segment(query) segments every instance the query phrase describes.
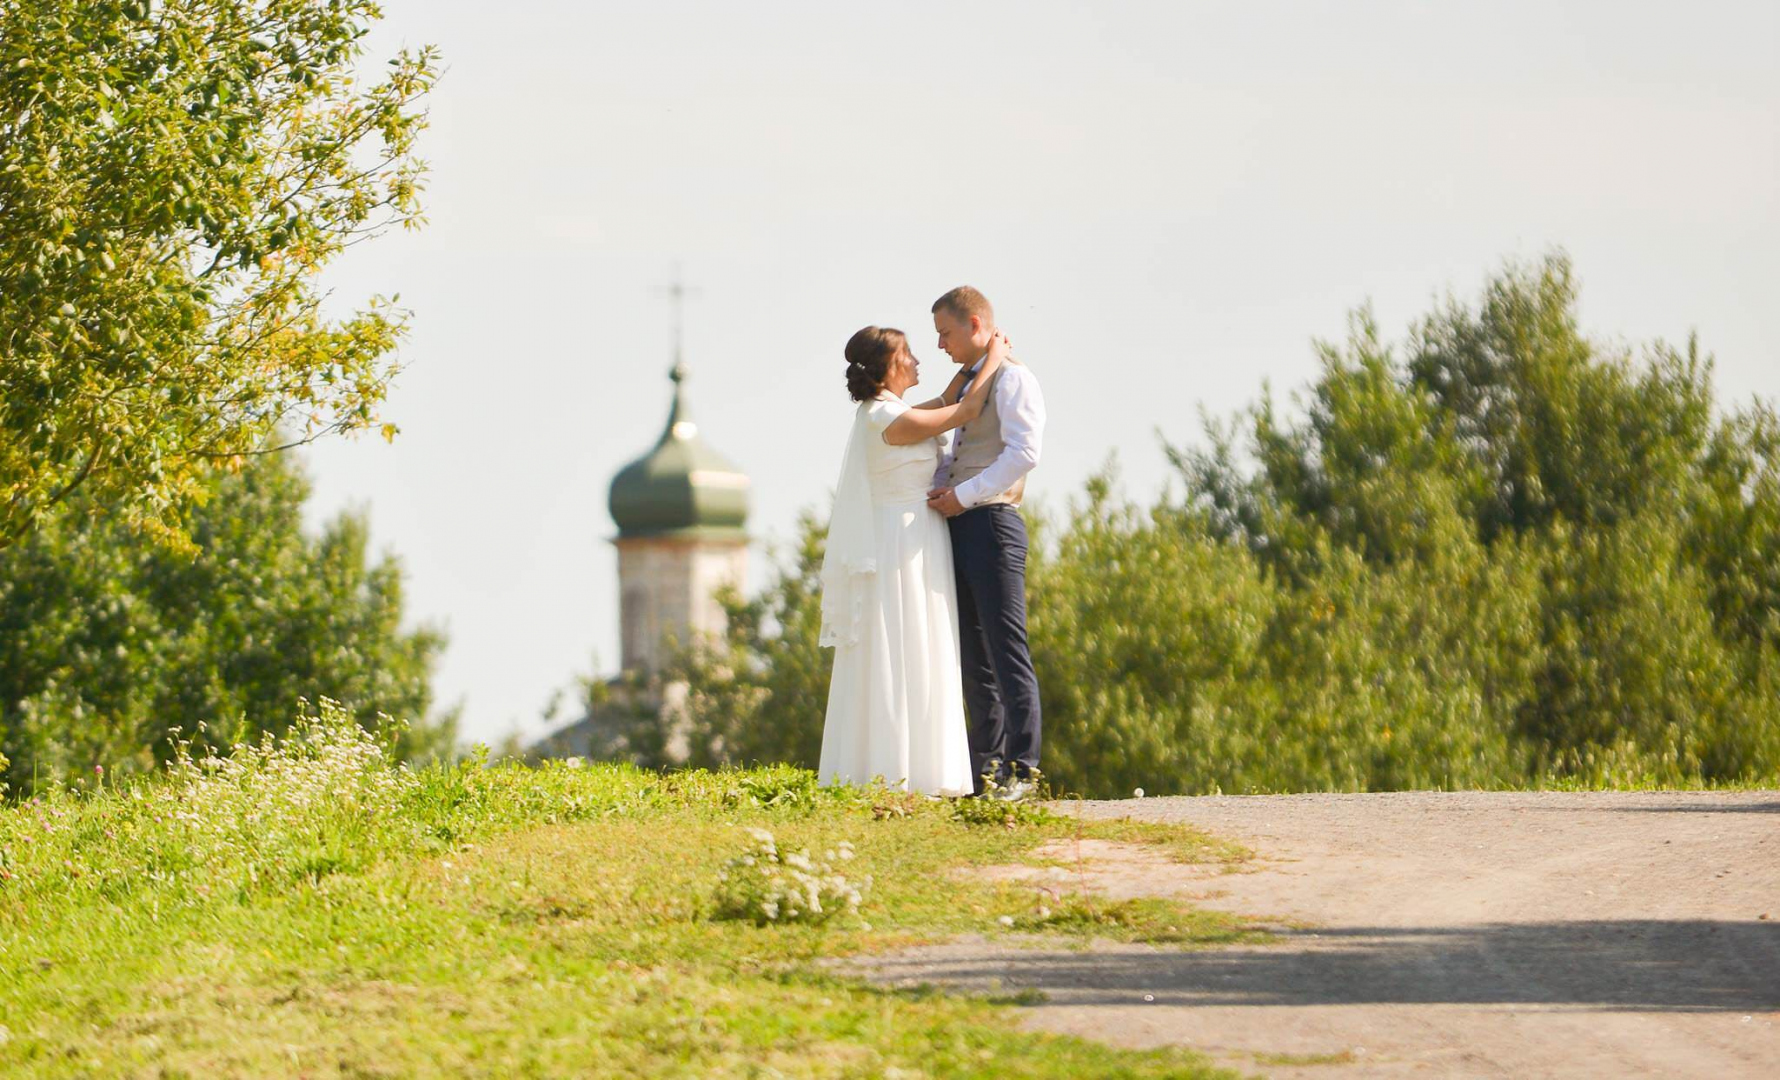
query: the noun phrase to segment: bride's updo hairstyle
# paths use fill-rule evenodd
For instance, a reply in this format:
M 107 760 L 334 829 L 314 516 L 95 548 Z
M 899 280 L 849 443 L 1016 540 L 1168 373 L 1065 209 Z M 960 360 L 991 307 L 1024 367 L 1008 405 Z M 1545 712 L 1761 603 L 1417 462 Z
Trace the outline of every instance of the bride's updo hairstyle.
M 868 326 L 855 333 L 845 347 L 847 386 L 852 399 L 861 403 L 875 397 L 885 384 L 896 356 L 907 347 L 905 335 L 897 329 Z

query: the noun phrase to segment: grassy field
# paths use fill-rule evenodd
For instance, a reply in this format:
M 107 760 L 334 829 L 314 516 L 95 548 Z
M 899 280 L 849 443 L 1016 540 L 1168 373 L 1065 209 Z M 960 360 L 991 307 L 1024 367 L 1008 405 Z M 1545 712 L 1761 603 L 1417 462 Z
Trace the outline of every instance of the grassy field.
M 1182 860 L 1237 860 L 1242 853 L 1188 831 L 1115 822 L 1082 826 L 1038 813 L 965 821 L 952 805 L 885 792 L 819 788 L 810 774 L 787 769 L 663 775 L 610 766 L 524 768 L 476 761 L 418 770 L 391 765 L 375 739 L 328 709 L 281 744 L 242 748 L 226 759 L 180 760 L 165 774 L 120 787 L 104 782 L 0 808 L 0 1076 L 310 1076 L 490 1075 L 1207 1077 L 1225 1075 L 1187 1051 L 1137 1053 L 1018 1030 L 1018 1002 L 876 988 L 824 973 L 815 960 L 964 933 L 1114 937 L 1190 947 L 1259 937 L 1235 918 L 1160 904 L 1049 903 L 1030 889 L 976 879 L 968 867 L 1024 861 L 1043 840 L 1085 833 L 1164 846 Z M 786 855 L 805 847 L 819 860 L 846 841 L 857 856 L 833 867 L 862 902 L 818 925 L 728 917 L 715 898 L 730 861 L 760 842 L 748 829 L 766 830 Z

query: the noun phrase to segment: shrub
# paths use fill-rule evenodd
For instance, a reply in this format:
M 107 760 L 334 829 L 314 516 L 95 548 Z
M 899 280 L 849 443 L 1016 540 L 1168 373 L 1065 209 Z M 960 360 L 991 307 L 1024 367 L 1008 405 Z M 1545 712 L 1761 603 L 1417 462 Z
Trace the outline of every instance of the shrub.
M 780 851 L 770 831 L 751 827 L 752 847 L 731 859 L 720 873 L 714 896 L 714 917 L 752 921 L 758 924 L 785 923 L 822 924 L 842 914 L 856 916 L 863 896 L 871 881 L 851 882 L 834 868 L 834 863 L 853 859 L 852 846 L 844 840 L 820 859 L 813 859 L 805 849 L 787 853 Z

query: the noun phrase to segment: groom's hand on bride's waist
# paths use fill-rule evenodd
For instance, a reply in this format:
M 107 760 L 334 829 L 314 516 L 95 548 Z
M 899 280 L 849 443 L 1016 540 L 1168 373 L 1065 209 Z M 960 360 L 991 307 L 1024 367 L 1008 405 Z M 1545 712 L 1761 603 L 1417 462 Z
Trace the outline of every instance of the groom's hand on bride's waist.
M 949 518 L 960 514 L 966 509 L 957 498 L 954 488 L 948 487 L 932 489 L 928 494 L 928 506 Z

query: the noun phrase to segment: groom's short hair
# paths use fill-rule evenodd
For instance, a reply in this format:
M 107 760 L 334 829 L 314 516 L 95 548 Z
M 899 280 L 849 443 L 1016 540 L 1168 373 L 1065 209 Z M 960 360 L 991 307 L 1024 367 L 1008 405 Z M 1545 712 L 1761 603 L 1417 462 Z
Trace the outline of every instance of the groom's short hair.
M 994 321 L 993 307 L 979 289 L 966 285 L 951 289 L 934 302 L 931 311 L 936 314 L 944 308 L 961 321 L 967 320 L 972 316 L 980 317 L 985 325 L 992 325 Z

